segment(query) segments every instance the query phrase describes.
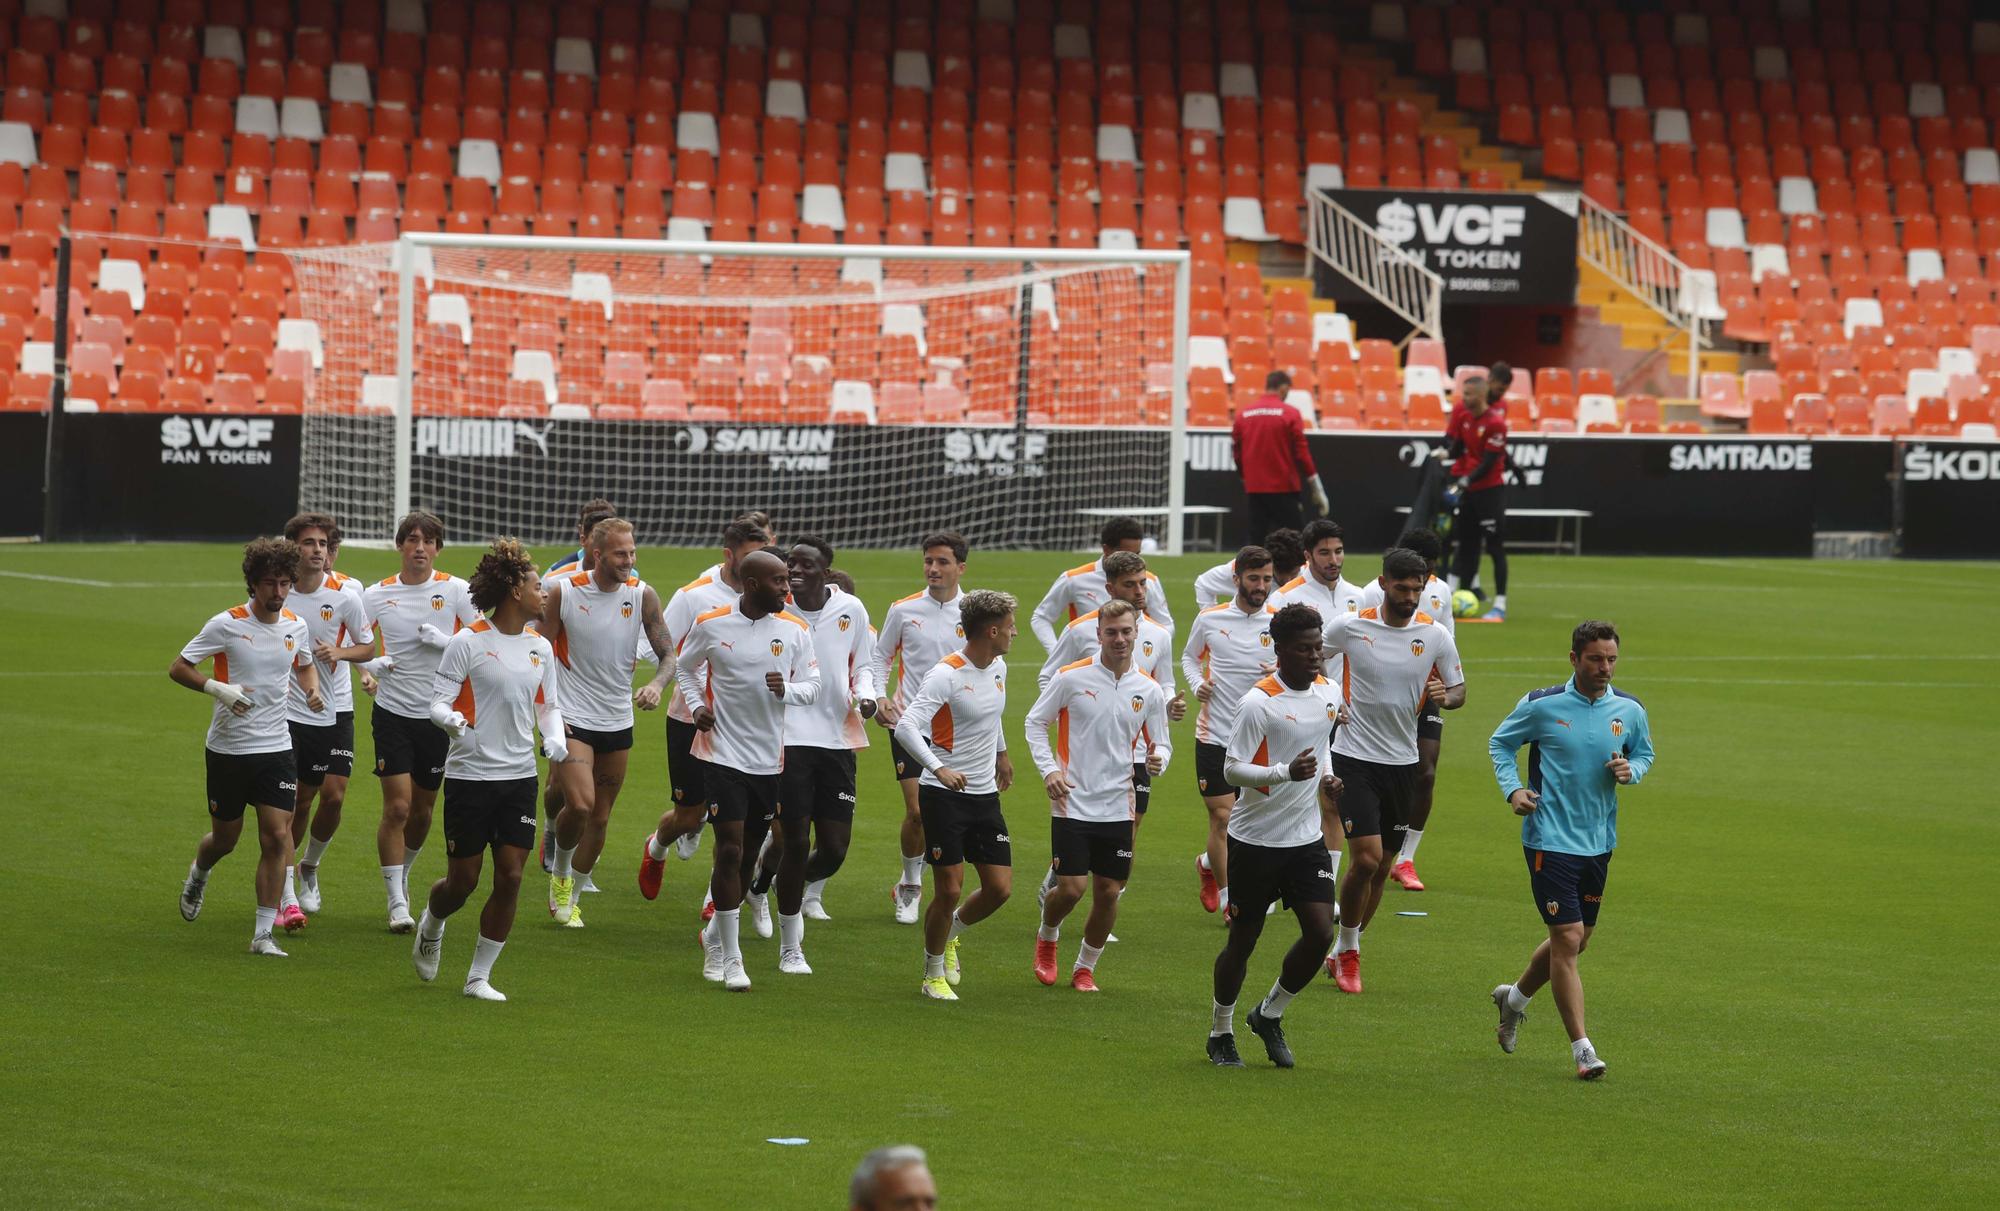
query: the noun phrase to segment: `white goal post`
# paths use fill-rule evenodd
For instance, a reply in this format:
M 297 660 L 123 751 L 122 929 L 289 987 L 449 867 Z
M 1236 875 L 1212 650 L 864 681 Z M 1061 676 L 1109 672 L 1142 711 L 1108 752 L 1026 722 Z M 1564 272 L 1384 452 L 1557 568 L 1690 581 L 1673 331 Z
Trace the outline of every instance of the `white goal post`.
M 787 533 L 817 532 L 840 547 L 908 547 L 935 530 L 957 529 L 981 549 L 1092 547 L 1105 510 L 1131 511 L 1147 521 L 1165 554 L 1183 549 L 1190 260 L 1188 252 L 727 243 L 405 233 L 397 243 L 300 250 L 293 255 L 301 305 L 322 332 L 321 366 L 304 414 L 301 505 L 335 512 L 356 541 L 384 541 L 411 507 L 438 512 L 455 542 L 506 534 L 543 544 L 568 540 L 581 501 L 608 496 L 651 545 L 713 545 L 721 523 L 747 509 L 767 510 Z

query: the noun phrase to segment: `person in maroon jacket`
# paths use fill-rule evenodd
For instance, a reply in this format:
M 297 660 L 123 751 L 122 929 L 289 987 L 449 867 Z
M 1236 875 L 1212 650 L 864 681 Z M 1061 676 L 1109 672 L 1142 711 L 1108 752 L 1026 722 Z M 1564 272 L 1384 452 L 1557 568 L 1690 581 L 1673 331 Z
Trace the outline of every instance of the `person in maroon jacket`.
M 1503 386 L 1482 378 L 1470 378 L 1462 385 L 1460 406 L 1451 415 L 1445 435 L 1452 459 L 1451 473 L 1460 497 L 1454 530 L 1458 547 L 1449 583 L 1454 592 L 1477 582 L 1482 544 L 1493 559 L 1495 593 L 1490 611 L 1479 620 L 1496 622 L 1505 620 L 1508 567 L 1504 546 L 1506 447 L 1507 420 Z
M 1292 384 L 1288 373 L 1275 370 L 1267 376 L 1263 395 L 1237 413 L 1232 429 L 1232 447 L 1248 503 L 1247 543 L 1256 544 L 1270 531 L 1282 528 L 1297 529 L 1304 525 L 1299 495 L 1302 484 L 1309 489 L 1318 514 L 1325 515 L 1330 504 L 1306 443 L 1302 414 L 1285 401 Z

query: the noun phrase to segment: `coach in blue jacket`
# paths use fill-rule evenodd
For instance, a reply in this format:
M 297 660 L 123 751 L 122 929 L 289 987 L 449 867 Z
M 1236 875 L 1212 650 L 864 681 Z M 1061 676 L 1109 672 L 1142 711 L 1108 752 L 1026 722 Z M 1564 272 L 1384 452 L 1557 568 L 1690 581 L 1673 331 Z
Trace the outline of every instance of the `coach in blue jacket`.
M 1529 999 L 1545 983 L 1552 984 L 1558 1011 L 1568 1032 L 1579 1078 L 1596 1079 L 1606 1070 L 1587 1036 L 1578 961 L 1597 922 L 1616 839 L 1617 787 L 1639 783 L 1652 766 L 1654 756 L 1646 711 L 1637 698 L 1611 686 L 1620 640 L 1611 622 L 1587 621 L 1574 628 L 1570 658 L 1574 676 L 1564 684 L 1529 692 L 1490 737 L 1489 750 L 1501 791 L 1522 821 L 1522 840 L 1536 903 L 1549 932 L 1516 983 L 1500 985 L 1491 995 L 1499 1011 L 1498 1040 L 1503 1051 L 1512 1054 Z M 1525 743 L 1529 748 L 1527 784 L 1520 777 L 1516 755 Z

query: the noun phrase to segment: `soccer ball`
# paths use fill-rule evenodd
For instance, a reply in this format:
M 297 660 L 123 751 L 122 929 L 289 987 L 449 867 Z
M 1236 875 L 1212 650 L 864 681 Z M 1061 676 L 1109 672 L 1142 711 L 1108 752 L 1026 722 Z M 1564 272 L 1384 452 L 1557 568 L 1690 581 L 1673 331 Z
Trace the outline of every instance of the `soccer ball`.
M 1481 601 L 1477 594 L 1467 589 L 1460 589 L 1452 595 L 1452 606 L 1454 617 L 1462 619 L 1472 617 L 1481 611 Z

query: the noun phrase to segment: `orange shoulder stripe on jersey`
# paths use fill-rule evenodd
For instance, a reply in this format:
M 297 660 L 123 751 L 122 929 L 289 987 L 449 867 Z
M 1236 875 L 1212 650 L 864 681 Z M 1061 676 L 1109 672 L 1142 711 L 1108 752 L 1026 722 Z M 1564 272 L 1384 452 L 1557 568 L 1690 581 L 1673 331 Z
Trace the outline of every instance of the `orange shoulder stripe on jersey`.
M 1279 592 L 1287 592 L 1294 589 L 1302 587 L 1305 583 L 1305 578 L 1302 574 L 1295 577 L 1280 587 Z
M 1072 578 L 1096 570 L 1098 566 L 1098 561 L 1092 561 L 1083 565 L 1066 570 L 1063 575 L 1067 578 Z
M 967 661 L 962 650 L 947 654 L 941 662 L 956 669 L 966 667 Z
M 487 619 L 481 618 L 470 625 L 468 629 L 475 633 L 482 633 L 493 629 L 490 622 Z
M 1267 614 L 1275 615 L 1278 611 L 1276 607 L 1267 604 L 1264 609 Z
M 1234 608 L 1233 602 L 1227 602 L 1208 607 L 1201 610 L 1201 614 L 1208 614 L 1228 610 Z
M 1157 583 L 1159 581 L 1159 577 L 1154 573 L 1150 571 L 1147 571 L 1143 574 L 1146 579 Z
M 339 589 L 343 587 L 347 579 L 341 574 L 336 571 L 329 571 L 326 575 L 326 584 L 335 589 Z
M 925 595 L 928 590 L 919 590 L 919 591 L 895 600 L 892 605 L 898 605 L 915 600 Z
M 1283 687 L 1275 676 L 1266 676 L 1258 681 L 1255 687 L 1271 696 L 1276 696 L 1283 692 Z
M 1074 626 L 1097 618 L 1101 611 L 1094 609 L 1086 614 L 1078 616 L 1071 620 L 1070 625 Z
M 1326 685 L 1331 683 L 1323 674 L 1317 674 L 1314 679 L 1314 684 Z
M 1419 611 L 1415 613 L 1413 620 L 1416 623 L 1435 623 L 1435 620 L 1425 613 Z
M 776 616 L 779 620 L 788 621 L 797 626 L 802 630 L 809 630 L 808 624 L 799 616 L 786 610 L 781 610 Z
M 1061 666 L 1058 670 L 1059 673 L 1085 668 L 1089 666 L 1095 662 L 1095 658 L 1084 658 Z
M 576 587 L 583 587 L 587 585 L 591 578 L 589 573 L 583 572 L 577 572 L 569 577 L 569 583 Z
M 238 619 L 244 619 L 250 617 L 250 612 L 248 606 L 236 606 L 230 608 L 227 612 L 230 617 Z
M 443 582 L 451 579 L 450 574 L 442 571 L 435 571 L 432 580 L 435 582 Z
M 715 607 L 698 615 L 694 621 L 697 625 L 729 614 L 733 609 L 733 605 L 724 605 Z
M 694 590 L 712 583 L 712 578 L 707 576 L 703 576 L 682 586 L 678 591 L 685 592 Z
M 640 580 L 635 576 L 628 576 L 624 582 L 627 587 L 636 587 L 640 584 Z
M 564 629 L 551 642 L 552 653 L 565 669 L 571 667 L 568 630 Z
M 476 724 L 476 705 L 471 681 L 468 679 L 462 683 L 458 693 L 454 700 L 453 709 L 459 712 L 465 719 L 468 725 Z
M 1368 607 L 1359 611 L 1357 616 L 1361 618 L 1374 619 L 1379 618 L 1379 607 Z

